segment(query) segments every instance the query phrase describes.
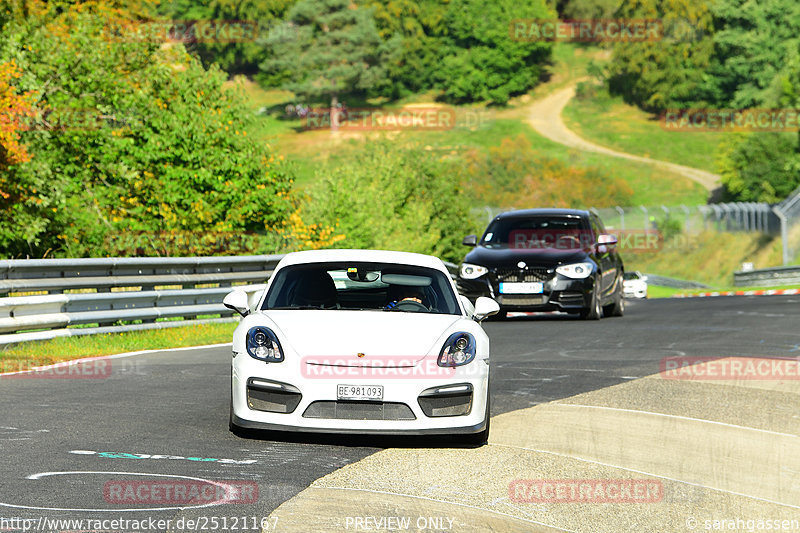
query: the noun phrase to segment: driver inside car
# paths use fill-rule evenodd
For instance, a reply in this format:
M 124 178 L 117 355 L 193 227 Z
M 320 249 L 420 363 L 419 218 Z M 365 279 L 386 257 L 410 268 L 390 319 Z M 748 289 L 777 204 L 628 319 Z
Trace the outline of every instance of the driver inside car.
M 409 286 L 395 287 L 393 285 L 388 293 L 391 300 L 384 308 L 386 310 L 390 310 L 396 307 L 400 303 L 406 301 L 410 301 L 425 305 L 423 301 L 425 297 L 422 289 L 418 287 Z

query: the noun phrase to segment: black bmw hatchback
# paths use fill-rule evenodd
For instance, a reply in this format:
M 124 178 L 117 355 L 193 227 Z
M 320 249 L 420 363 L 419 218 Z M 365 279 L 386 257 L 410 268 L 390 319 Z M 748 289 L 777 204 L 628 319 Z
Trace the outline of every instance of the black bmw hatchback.
M 622 316 L 624 311 L 623 286 L 623 263 L 616 249 L 617 237 L 607 233 L 600 218 L 591 211 L 564 209 L 529 209 L 502 213 L 493 219 L 479 241 L 475 235 L 465 236 L 464 245 L 476 247 L 466 255 L 460 267 L 457 282 L 460 293 L 473 300 L 480 296 L 491 296 L 501 305 L 500 317 L 510 311 L 560 311 L 576 314 L 585 319 L 598 319 L 604 316 Z

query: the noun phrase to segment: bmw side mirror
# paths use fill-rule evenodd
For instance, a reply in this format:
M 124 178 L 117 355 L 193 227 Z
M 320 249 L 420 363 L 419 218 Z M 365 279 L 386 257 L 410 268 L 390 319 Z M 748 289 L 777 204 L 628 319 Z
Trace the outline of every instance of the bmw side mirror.
M 480 322 L 488 317 L 498 313 L 500 310 L 499 304 L 494 299 L 486 297 L 479 297 L 476 301 L 474 308 L 473 318 L 477 321 Z
M 250 313 L 248 296 L 246 292 L 240 289 L 236 289 L 226 295 L 223 301 L 224 306 L 239 313 L 243 317 L 247 316 Z
M 617 244 L 617 237 L 612 234 L 602 234 L 598 236 L 597 247 L 597 253 L 606 253 Z
M 477 236 L 475 235 L 469 235 L 463 238 L 462 244 L 466 246 L 470 246 L 473 247 L 477 245 Z

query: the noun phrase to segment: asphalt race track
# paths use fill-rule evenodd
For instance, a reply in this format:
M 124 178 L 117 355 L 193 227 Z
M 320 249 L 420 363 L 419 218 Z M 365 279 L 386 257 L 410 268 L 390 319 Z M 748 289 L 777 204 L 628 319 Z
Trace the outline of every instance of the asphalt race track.
M 230 346 L 167 351 L 110 359 L 110 373 L 53 377 L 0 376 L 0 531 L 226 531 L 677 531 L 708 530 L 706 519 L 742 519 L 741 531 L 748 531 L 747 519 L 800 519 L 800 390 L 798 377 L 753 383 L 677 383 L 655 378 L 665 357 L 800 357 L 800 296 L 771 296 L 628 301 L 626 317 L 587 322 L 556 314 L 513 317 L 505 321 L 484 323 L 492 343 L 492 432 L 489 445 L 478 448 L 455 447 L 445 438 L 372 438 L 270 434 L 243 439 L 228 432 Z M 632 475 L 657 480 L 667 494 L 657 508 L 635 503 L 537 503 L 513 501 L 508 482 L 517 479 L 629 479 Z M 228 505 L 120 504 L 108 500 L 108 484 L 152 479 L 231 481 L 257 486 L 257 498 Z M 60 519 L 92 519 L 106 522 L 55 523 Z M 721 443 L 741 441 L 734 449 L 722 448 Z

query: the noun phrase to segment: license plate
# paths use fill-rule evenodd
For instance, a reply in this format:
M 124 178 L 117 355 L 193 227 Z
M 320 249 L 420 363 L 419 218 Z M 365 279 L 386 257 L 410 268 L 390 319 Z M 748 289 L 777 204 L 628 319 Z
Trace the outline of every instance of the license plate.
M 383 386 L 373 385 L 353 385 L 339 384 L 337 387 L 337 398 L 340 400 L 383 400 Z
M 500 293 L 505 294 L 539 294 L 543 293 L 543 282 L 501 282 L 499 289 Z

